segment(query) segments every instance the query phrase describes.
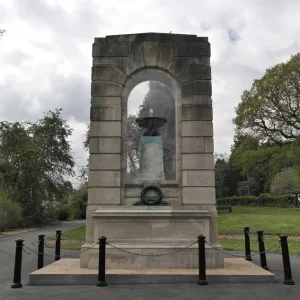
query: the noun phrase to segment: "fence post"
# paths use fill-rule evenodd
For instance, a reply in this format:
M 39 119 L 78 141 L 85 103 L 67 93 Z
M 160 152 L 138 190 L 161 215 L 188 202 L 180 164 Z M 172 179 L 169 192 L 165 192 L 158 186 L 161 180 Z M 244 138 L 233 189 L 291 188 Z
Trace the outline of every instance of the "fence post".
M 208 285 L 208 281 L 206 279 L 206 267 L 205 248 L 205 239 L 206 237 L 202 235 L 200 235 L 196 238 L 198 238 L 199 259 L 199 278 L 197 282 L 198 285 Z
M 38 269 L 40 269 L 44 267 L 44 236 L 46 235 L 42 234 L 39 234 L 38 236 L 39 240 L 38 247 Z
M 22 258 L 23 244 L 24 239 L 16 239 L 16 244 L 15 259 L 14 272 L 13 283 L 11 286 L 11 288 L 20 288 L 22 287 L 21 278 Z
M 55 254 L 55 261 L 56 261 L 60 260 L 60 256 L 61 240 L 61 230 L 56 230 L 56 239 Z
M 105 271 L 106 249 L 106 240 L 107 238 L 103 236 L 102 235 L 99 239 L 99 254 L 98 273 L 98 280 L 96 284 L 97 287 L 103 287 L 107 286 L 107 284 L 105 278 Z
M 283 263 L 284 271 L 284 279 L 283 283 L 287 285 L 294 285 L 295 283 L 292 278 L 292 274 L 291 270 L 289 254 L 287 238 L 289 237 L 283 233 L 281 236 L 280 234 L 280 242 L 281 246 Z
M 252 261 L 251 255 L 250 244 L 250 236 L 249 231 L 250 227 L 244 227 L 245 241 L 245 259 L 248 261 Z
M 259 229 L 260 230 L 257 230 L 258 237 L 258 241 L 260 256 L 261 267 L 266 270 L 270 270 L 269 269 L 267 265 L 266 255 L 264 242 L 263 239 L 263 230 Z

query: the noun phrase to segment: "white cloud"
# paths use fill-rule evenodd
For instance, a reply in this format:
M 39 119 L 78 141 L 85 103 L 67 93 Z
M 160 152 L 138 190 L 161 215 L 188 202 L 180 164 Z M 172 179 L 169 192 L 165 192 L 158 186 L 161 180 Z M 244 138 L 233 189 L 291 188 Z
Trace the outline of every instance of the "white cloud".
M 250 87 L 254 79 L 262 76 L 266 68 L 288 59 L 291 55 L 300 51 L 300 19 L 298 13 L 300 9 L 300 2 L 296 0 L 279 1 L 273 0 L 224 1 L 220 0 L 203 1 L 189 0 L 176 2 L 169 0 L 158 1 L 142 0 L 115 1 L 53 0 L 14 0 L 10 1 L 0 0 L 0 28 L 7 30 L 0 39 L 0 120 L 36 119 L 46 110 L 62 107 L 65 117 L 75 129 L 72 138 L 73 150 L 79 164 L 85 164 L 86 157 L 81 146 L 84 138 L 84 133 L 89 120 L 90 90 L 91 49 L 94 37 L 103 37 L 107 35 L 146 32 L 167 32 L 208 36 L 212 49 L 212 62 L 214 114 L 215 152 L 229 152 L 234 131 L 231 121 L 234 116 L 234 107 L 238 104 L 242 91 Z M 144 92 L 140 90 L 136 92 L 136 100 Z

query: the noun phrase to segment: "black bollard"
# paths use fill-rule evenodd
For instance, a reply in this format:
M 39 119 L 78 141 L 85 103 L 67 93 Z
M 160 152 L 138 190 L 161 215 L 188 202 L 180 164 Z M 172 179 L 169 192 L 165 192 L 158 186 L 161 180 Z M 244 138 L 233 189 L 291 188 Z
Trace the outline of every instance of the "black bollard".
M 258 241 L 260 256 L 261 267 L 266 270 L 270 270 L 269 269 L 267 266 L 267 262 L 266 258 L 265 247 L 263 239 L 263 230 L 259 229 L 260 230 L 257 230 L 258 237 Z
M 245 241 L 245 259 L 248 261 L 252 261 L 251 255 L 250 244 L 250 238 L 249 231 L 250 227 L 244 227 Z
M 206 237 L 202 235 L 199 235 L 198 238 L 199 259 L 199 279 L 197 282 L 198 285 L 208 285 L 208 281 L 206 279 L 206 268 L 205 249 L 205 239 Z
M 11 286 L 11 288 L 20 288 L 22 287 L 21 278 L 22 258 L 23 244 L 24 239 L 16 239 L 16 248 L 15 257 L 14 274 L 13 283 Z
M 106 249 L 106 237 L 103 236 L 99 238 L 99 254 L 98 273 L 98 280 L 96 284 L 97 287 L 103 287 L 107 286 L 107 284 L 105 278 L 105 271 Z
M 289 254 L 287 238 L 288 236 L 284 234 L 282 234 L 281 236 L 280 234 L 280 239 L 282 254 L 283 263 L 284 271 L 284 276 L 285 280 L 283 282 L 284 284 L 289 285 L 294 285 L 295 283 L 292 278 L 292 274 L 291 270 Z
M 40 269 L 44 267 L 44 236 L 46 235 L 42 234 L 39 234 L 41 235 L 38 235 L 39 240 L 38 249 L 38 264 L 37 268 Z
M 61 260 L 60 259 L 60 255 L 61 239 L 61 230 L 56 230 L 56 239 L 55 254 L 55 261 Z

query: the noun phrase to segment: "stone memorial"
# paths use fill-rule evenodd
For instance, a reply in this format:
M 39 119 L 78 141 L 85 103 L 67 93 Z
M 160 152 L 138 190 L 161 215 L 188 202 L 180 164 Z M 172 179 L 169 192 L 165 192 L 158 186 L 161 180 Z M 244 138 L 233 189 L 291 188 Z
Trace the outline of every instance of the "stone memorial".
M 106 267 L 113 269 L 150 269 L 186 269 L 198 267 L 198 245 L 188 246 L 197 241 L 197 235 L 204 234 L 208 243 L 206 247 L 207 268 L 223 268 L 223 256 L 218 250 L 222 249 L 218 241 L 217 218 L 214 175 L 211 68 L 210 63 L 210 44 L 207 37 L 198 37 L 194 35 L 151 33 L 135 34 L 108 36 L 104 38 L 95 38 L 93 46 L 93 59 L 91 93 L 90 153 L 89 157 L 88 198 L 86 229 L 86 240 L 82 248 L 80 262 L 81 268 L 98 268 L 98 246 L 88 249 L 98 241 L 99 236 L 106 236 L 108 242 L 124 252 L 107 245 L 106 256 Z M 140 168 L 136 179 L 127 178 L 127 160 L 126 151 L 128 144 L 127 108 L 129 94 L 135 86 L 144 81 L 157 81 L 167 86 L 172 93 L 175 103 L 175 138 L 176 174 L 171 181 L 164 172 L 164 146 L 159 130 L 169 121 L 156 115 L 157 111 L 149 110 L 149 115 L 135 120 L 143 132 L 140 141 Z M 169 255 L 152 257 L 145 254 L 159 254 L 171 252 Z

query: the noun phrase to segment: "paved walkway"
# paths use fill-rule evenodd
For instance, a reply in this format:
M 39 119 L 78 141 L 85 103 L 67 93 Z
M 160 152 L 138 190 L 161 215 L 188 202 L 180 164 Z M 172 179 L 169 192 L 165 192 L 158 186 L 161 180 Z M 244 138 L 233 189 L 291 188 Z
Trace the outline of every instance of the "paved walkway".
M 14 290 L 10 288 L 13 276 L 14 250 L 16 236 L 11 237 L 5 237 L 0 239 L 0 300 L 27 300 L 68 299 L 72 298 L 72 300 L 83 299 L 111 300 L 118 299 L 126 300 L 153 299 L 157 300 L 164 299 L 170 299 L 174 300 L 181 299 L 232 300 L 300 300 L 300 257 L 291 256 L 291 263 L 293 275 L 296 285 L 292 286 L 286 286 L 282 284 L 283 274 L 281 255 L 277 254 L 268 254 L 267 258 L 270 271 L 275 274 L 279 282 L 278 283 L 250 284 L 211 284 L 207 286 L 198 286 L 194 284 L 164 285 L 140 285 L 110 286 L 103 288 L 98 288 L 94 286 L 25 286 L 28 282 L 28 274 L 36 269 L 36 255 L 24 255 L 22 279 L 23 288 Z M 39 231 L 23 233 L 18 236 L 25 239 L 26 243 L 31 243 L 37 240 L 37 234 L 41 232 L 47 235 L 53 235 L 57 226 L 63 230 L 74 228 L 82 225 L 82 221 L 68 222 L 62 224 L 41 229 Z M 45 264 L 52 263 L 53 258 L 45 257 Z M 259 256 L 255 256 L 253 262 L 259 265 Z M 49 253 L 53 253 L 53 249 L 48 249 Z M 240 252 L 230 252 L 237 254 L 243 254 Z

